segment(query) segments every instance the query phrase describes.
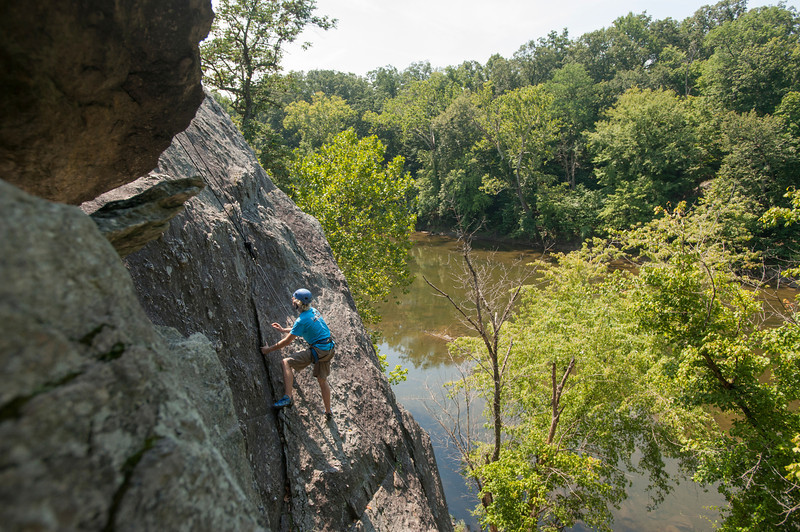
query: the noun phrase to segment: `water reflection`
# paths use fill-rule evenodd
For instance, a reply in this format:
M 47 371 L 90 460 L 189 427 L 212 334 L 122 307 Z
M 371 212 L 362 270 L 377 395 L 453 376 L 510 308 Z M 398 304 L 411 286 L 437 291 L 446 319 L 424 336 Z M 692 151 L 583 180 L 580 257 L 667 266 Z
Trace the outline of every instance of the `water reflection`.
M 405 363 L 422 370 L 451 363 L 445 346 L 448 341 L 459 336 L 475 334 L 458 320 L 451 304 L 443 297 L 436 294 L 423 278 L 446 291 L 455 301 L 460 302 L 465 299 L 465 289 L 456 281 L 462 270 L 463 264 L 457 241 L 451 238 L 420 233 L 414 236 L 415 245 L 411 252 L 411 267 L 415 277 L 408 293 L 400 296 L 397 301 L 386 304 L 379 308 L 383 318 L 380 328 L 386 343 L 403 356 Z M 490 243 L 473 243 L 475 266 L 482 268 L 492 268 L 492 281 L 499 284 L 503 276 L 518 278 L 531 273 L 532 268 L 527 264 L 541 258 L 541 254 L 526 250 L 508 248 L 495 250 Z

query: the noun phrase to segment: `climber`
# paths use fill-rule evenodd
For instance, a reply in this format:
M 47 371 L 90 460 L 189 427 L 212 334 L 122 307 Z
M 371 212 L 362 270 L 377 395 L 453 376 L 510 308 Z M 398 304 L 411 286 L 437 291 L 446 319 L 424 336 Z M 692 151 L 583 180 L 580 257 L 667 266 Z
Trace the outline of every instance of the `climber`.
M 285 337 L 272 346 L 261 347 L 261 353 L 265 355 L 272 351 L 278 350 L 289 345 L 296 337 L 300 336 L 309 344 L 309 348 L 282 359 L 285 395 L 273 405 L 276 409 L 292 405 L 293 369 L 299 371 L 313 363 L 313 374 L 319 382 L 327 420 L 332 420 L 330 389 L 327 378 L 330 373 L 330 366 L 334 353 L 334 344 L 330 330 L 320 313 L 310 305 L 313 296 L 309 290 L 302 288 L 295 291 L 292 297 L 292 306 L 301 313 L 290 329 L 283 327 L 277 323 L 272 323 L 272 327 L 281 332 L 286 333 Z

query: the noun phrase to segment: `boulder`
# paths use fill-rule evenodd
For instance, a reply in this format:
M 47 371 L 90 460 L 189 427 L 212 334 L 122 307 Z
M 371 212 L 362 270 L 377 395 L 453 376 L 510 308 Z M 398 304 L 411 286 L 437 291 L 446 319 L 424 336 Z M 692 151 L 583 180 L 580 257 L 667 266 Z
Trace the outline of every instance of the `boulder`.
M 268 530 L 253 479 L 226 374 L 209 339 L 198 333 L 185 338 L 172 328 L 155 328 L 140 307 L 129 273 L 93 221 L 77 208 L 42 201 L 0 180 L 0 342 L 0 362 L 4 377 L 0 395 L 0 517 L 4 530 L 70 531 L 74 530 Z
M 60 0 L 38 0 L 34 2 L 1 2 L 0 7 L 0 117 L 0 177 L 33 194 L 58 202 L 79 204 L 152 171 L 160 154 L 168 147 L 174 134 L 186 128 L 203 98 L 198 42 L 208 34 L 213 17 L 210 0 L 125 0 L 113 2 L 102 0 L 66 1 Z

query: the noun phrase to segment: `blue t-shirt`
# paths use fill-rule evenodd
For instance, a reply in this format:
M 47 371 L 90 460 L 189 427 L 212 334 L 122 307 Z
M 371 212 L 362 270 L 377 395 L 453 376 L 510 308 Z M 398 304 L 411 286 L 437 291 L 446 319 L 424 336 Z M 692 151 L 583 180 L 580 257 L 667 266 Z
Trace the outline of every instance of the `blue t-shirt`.
M 290 334 L 301 337 L 309 344 L 323 350 L 328 350 L 333 347 L 333 343 L 330 330 L 319 312 L 312 307 L 301 313 L 294 323 L 292 328 Z

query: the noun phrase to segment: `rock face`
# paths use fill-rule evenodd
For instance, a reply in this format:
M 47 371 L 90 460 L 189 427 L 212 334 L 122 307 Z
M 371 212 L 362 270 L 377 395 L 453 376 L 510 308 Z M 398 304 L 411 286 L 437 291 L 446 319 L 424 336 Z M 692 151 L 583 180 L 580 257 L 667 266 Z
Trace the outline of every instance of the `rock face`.
M 225 374 L 212 344 L 199 333 L 186 338 L 170 328 L 156 329 L 142 310 L 129 275 L 112 247 L 89 217 L 78 209 L 35 198 L 0 180 L 0 348 L 0 367 L 4 368 L 0 399 L 0 519 L 4 530 L 68 531 L 73 530 L 266 530 L 244 445 Z
M 0 2 L 0 152 L 0 176 L 32 194 L 55 201 L 78 204 L 153 170 L 160 154 L 168 147 L 174 134 L 186 128 L 203 98 L 198 43 L 207 35 L 213 17 L 210 0 L 84 0 L 80 2 L 57 0 L 38 0 L 34 2 Z
M 429 438 L 396 402 L 354 306 L 354 302 L 317 221 L 302 212 L 272 184 L 227 116 L 211 99 L 206 99 L 191 125 L 162 156 L 154 174 L 179 178 L 201 175 L 207 186 L 173 221 L 163 237 L 125 259 L 145 311 L 155 323 L 176 328 L 185 336 L 200 332 L 210 340 L 226 370 L 263 516 L 272 530 L 452 530 Z M 315 293 L 314 306 L 323 313 L 337 340 L 337 353 L 330 378 L 334 420 L 326 424 L 318 385 L 308 369 L 298 374 L 294 406 L 277 413 L 270 405 L 283 394 L 279 351 L 262 358 L 258 346 L 275 343 L 281 336 L 269 323 L 287 324 L 296 317 L 290 305 L 291 293 L 301 286 Z M 128 186 L 132 193 L 147 185 L 137 182 Z M 285 351 L 302 348 L 299 341 Z

